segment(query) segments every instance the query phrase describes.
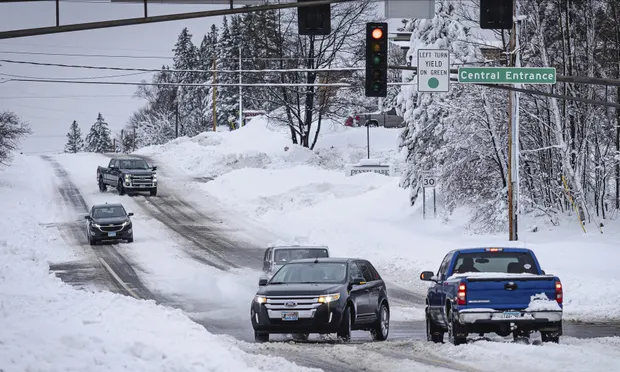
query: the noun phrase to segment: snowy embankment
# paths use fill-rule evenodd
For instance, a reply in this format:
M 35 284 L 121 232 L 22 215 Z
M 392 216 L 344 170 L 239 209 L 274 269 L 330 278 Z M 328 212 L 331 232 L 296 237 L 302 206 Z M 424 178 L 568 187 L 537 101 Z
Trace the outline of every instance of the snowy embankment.
M 305 369 L 279 358 L 249 355 L 221 337 L 210 334 L 201 326 L 193 322 L 180 311 L 163 307 L 149 301 L 143 301 L 107 292 L 88 292 L 75 289 L 49 273 L 48 262 L 61 262 L 79 258 L 60 236 L 54 226 L 44 227 L 48 223 L 70 222 L 81 216 L 68 219 L 66 214 L 59 210 L 55 201 L 59 196 L 53 184 L 54 173 L 49 164 L 36 157 L 16 156 L 12 166 L 0 172 L 0 192 L 2 209 L 11 216 L 0 221 L 0 353 L 0 370 L 7 372 L 34 370 L 57 371 L 115 371 L 124 370 L 147 371 L 284 371 L 300 371 Z
M 565 300 L 565 319 L 588 321 L 620 320 L 620 311 L 616 300 L 620 295 L 620 286 L 615 263 L 620 261 L 620 226 L 613 221 L 608 222 L 604 235 L 594 231 L 583 234 L 576 223 L 569 222 L 557 228 L 548 228 L 541 225 L 536 233 L 521 230 L 519 242 L 509 242 L 506 235 L 472 236 L 466 229 L 467 211 L 459 211 L 448 219 L 444 219 L 440 199 L 438 218 L 432 218 L 432 198 L 428 196 L 427 220 L 423 220 L 420 203 L 414 208 L 408 207 L 408 191 L 398 187 L 399 178 L 368 174 L 345 177 L 344 164 L 366 157 L 366 128 L 349 128 L 336 125 L 326 127 L 314 152 L 291 145 L 287 129 L 271 125 L 260 116 L 240 130 L 226 133 L 205 133 L 191 139 L 181 138 L 164 145 L 141 149 L 137 153 L 153 157 L 157 162 L 171 165 L 193 177 L 217 177 L 214 181 L 200 185 L 204 190 L 220 199 L 224 203 L 287 238 L 300 236 L 329 245 L 334 255 L 366 257 L 375 263 L 386 278 L 421 293 L 425 292 L 427 285 L 417 279 L 422 270 L 436 270 L 447 251 L 454 248 L 478 246 L 526 246 L 533 249 L 547 272 L 558 275 L 563 280 Z M 399 155 L 397 149 L 399 129 L 371 128 L 371 156 L 399 166 Z

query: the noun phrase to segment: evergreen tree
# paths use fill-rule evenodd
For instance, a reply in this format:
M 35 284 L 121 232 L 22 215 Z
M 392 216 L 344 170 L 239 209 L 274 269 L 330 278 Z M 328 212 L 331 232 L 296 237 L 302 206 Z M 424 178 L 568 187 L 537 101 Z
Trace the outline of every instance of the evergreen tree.
M 192 87 L 185 87 L 179 86 L 177 95 L 177 99 L 179 114 L 179 127 L 180 135 L 195 135 L 202 131 L 201 124 L 203 120 L 200 108 L 201 96 L 200 90 Z M 186 27 L 181 32 L 175 45 L 174 50 L 173 69 L 178 70 L 195 70 L 198 66 L 198 48 L 192 43 L 192 35 Z M 192 72 L 187 71 L 183 72 L 175 72 L 176 81 L 179 83 L 192 84 L 201 82 L 200 74 Z
M 65 146 L 64 152 L 69 153 L 76 153 L 82 151 L 84 148 L 84 141 L 82 137 L 81 129 L 78 125 L 77 121 L 74 120 L 70 127 L 70 131 L 67 134 L 67 142 Z
M 218 60 L 218 69 L 227 70 L 238 70 L 239 66 L 238 60 L 239 58 L 239 46 L 241 42 L 241 24 L 240 17 L 236 16 L 231 16 L 229 25 L 226 20 L 223 24 L 223 30 L 219 47 L 220 54 Z M 217 121 L 218 125 L 229 125 L 230 120 L 237 120 L 238 116 L 239 88 L 235 86 L 218 86 L 217 97 Z M 230 83 L 238 83 L 238 78 L 237 74 L 229 73 L 218 75 L 217 82 L 225 84 Z
M 111 134 L 110 130 L 101 113 L 99 113 L 96 122 L 92 126 L 89 133 L 86 137 L 86 145 L 85 150 L 89 152 L 93 152 L 102 153 L 107 152 L 114 151 L 112 142 L 111 138 Z

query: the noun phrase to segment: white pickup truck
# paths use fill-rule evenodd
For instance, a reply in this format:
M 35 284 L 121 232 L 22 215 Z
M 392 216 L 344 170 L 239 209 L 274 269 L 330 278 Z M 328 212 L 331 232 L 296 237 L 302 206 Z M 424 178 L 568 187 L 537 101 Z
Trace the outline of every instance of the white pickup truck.
M 271 276 L 285 264 L 294 260 L 310 258 L 322 258 L 329 257 L 329 249 L 327 246 L 319 245 L 306 245 L 285 244 L 281 245 L 270 245 L 265 251 L 263 263 L 263 272 L 268 275 Z

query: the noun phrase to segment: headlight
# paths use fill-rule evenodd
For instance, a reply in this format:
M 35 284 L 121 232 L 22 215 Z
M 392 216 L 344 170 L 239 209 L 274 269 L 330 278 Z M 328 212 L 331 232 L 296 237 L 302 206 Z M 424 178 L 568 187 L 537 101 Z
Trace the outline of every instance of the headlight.
M 130 224 L 132 222 L 128 221 L 126 221 L 122 223 L 122 227 L 124 227 Z
M 156 181 L 157 179 L 157 174 L 153 174 L 152 179 L 153 177 L 153 181 Z
M 125 180 L 129 180 L 130 178 L 131 177 L 127 174 L 123 177 L 125 177 Z
M 323 295 L 319 297 L 318 302 L 321 303 L 329 303 L 335 301 L 336 301 L 340 298 L 340 294 L 331 294 L 327 295 Z
M 101 225 L 94 223 L 93 222 L 92 226 L 98 228 L 102 227 L 101 226 Z
M 254 301 L 260 304 L 263 304 L 267 302 L 267 298 L 263 296 L 257 296 L 259 295 L 255 296 Z

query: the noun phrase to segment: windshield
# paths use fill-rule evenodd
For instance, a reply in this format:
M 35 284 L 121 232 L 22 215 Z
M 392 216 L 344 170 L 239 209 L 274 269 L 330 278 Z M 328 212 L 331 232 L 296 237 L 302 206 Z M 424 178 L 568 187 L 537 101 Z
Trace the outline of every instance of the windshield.
M 111 206 L 107 207 L 98 207 L 93 210 L 93 218 L 98 219 L 103 218 L 107 218 L 126 217 L 126 212 L 122 206 Z
M 150 169 L 149 165 L 144 160 L 138 159 L 134 159 L 136 160 L 120 160 L 119 163 L 119 168 L 122 169 L 138 169 L 145 170 Z
M 284 266 L 273 276 L 270 282 L 271 284 L 280 283 L 288 284 L 297 283 L 341 283 L 345 281 L 346 277 L 347 267 L 346 263 L 292 263 Z
M 532 257 L 529 253 L 519 252 L 483 252 L 481 253 L 473 253 L 459 254 L 454 270 L 454 274 L 475 272 L 496 273 L 527 273 L 538 274 L 538 270 Z
M 275 250 L 274 256 L 274 260 L 275 264 L 279 265 L 283 265 L 294 260 L 309 258 L 324 258 L 328 257 L 328 253 L 327 249 L 308 248 L 308 249 L 293 248 L 289 249 L 279 248 Z

